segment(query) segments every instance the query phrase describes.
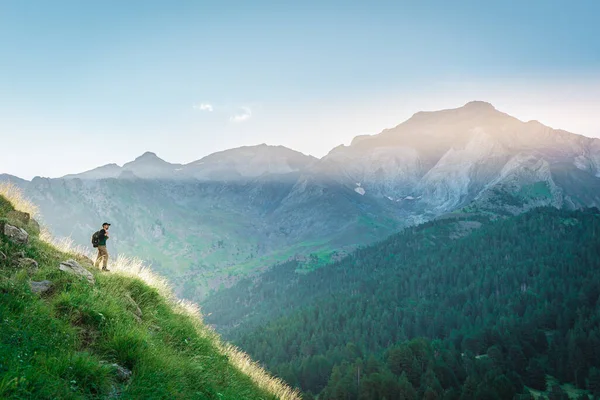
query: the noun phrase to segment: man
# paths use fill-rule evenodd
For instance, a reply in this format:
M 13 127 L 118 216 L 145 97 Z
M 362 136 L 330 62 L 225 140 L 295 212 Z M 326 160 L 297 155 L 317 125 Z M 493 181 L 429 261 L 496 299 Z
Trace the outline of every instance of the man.
M 102 224 L 102 228 L 99 232 L 99 239 L 97 249 L 98 247 L 98 255 L 96 260 L 94 264 L 95 268 L 98 264 L 102 263 L 103 267 L 102 266 L 102 271 L 111 271 L 107 267 L 108 259 L 109 255 L 106 246 L 106 242 L 109 237 L 108 231 L 110 226 L 110 224 L 106 222 Z

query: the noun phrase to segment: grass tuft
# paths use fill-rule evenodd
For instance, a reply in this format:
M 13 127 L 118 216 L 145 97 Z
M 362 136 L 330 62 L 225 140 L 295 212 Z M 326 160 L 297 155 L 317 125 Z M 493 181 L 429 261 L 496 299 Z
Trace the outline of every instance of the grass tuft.
M 22 192 L 17 186 L 12 183 L 8 182 L 0 182 L 0 197 L 2 197 L 10 203 L 14 209 L 20 211 L 29 213 L 32 218 L 37 218 L 39 215 L 39 208 L 32 202 L 24 196 Z

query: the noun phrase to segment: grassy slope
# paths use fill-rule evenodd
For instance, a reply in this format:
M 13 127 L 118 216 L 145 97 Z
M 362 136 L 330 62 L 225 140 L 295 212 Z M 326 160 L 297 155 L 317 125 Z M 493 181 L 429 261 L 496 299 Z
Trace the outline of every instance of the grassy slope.
M 0 398 L 73 399 L 83 398 L 206 399 L 254 399 L 299 398 L 280 382 L 270 377 L 242 354 L 220 342 L 215 333 L 203 326 L 198 316 L 175 302 L 159 288 L 151 287 L 140 279 L 120 273 L 103 274 L 90 267 L 96 279 L 95 285 L 57 269 L 60 262 L 73 257 L 89 268 L 89 261 L 79 255 L 65 253 L 39 239 L 34 232 L 28 245 L 17 245 L 5 237 L 0 237 L 0 249 L 8 258 L 0 257 L 0 391 Z M 19 251 L 38 261 L 40 267 L 37 273 L 14 267 L 12 260 L 17 259 Z M 46 279 L 54 283 L 53 291 L 41 296 L 30 292 L 29 280 L 40 281 Z M 120 383 L 112 362 L 133 371 L 131 379 Z M 4 220 L 13 206 L 0 195 L 0 219 Z M 135 317 L 136 303 L 142 311 L 141 320 Z M 20 223 L 22 227 L 33 233 L 33 229 Z

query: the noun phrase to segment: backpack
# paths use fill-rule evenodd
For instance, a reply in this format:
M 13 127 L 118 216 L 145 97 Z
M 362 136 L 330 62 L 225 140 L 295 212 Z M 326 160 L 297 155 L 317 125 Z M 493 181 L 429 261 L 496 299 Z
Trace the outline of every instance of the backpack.
M 97 231 L 92 235 L 92 239 L 91 241 L 94 248 L 98 247 L 99 241 L 99 232 L 101 231 Z

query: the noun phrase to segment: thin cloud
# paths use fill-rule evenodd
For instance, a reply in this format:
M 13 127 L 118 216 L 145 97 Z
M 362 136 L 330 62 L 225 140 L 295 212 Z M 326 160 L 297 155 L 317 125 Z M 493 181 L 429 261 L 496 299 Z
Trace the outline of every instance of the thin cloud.
M 242 122 L 247 120 L 251 117 L 252 113 L 250 108 L 248 107 L 241 107 L 242 112 L 234 115 L 229 119 L 233 122 Z
M 213 112 L 214 109 L 212 105 L 208 103 L 202 103 L 198 105 L 198 104 L 193 105 L 193 108 L 199 110 L 204 111 Z

